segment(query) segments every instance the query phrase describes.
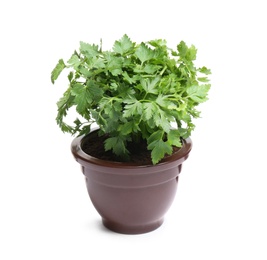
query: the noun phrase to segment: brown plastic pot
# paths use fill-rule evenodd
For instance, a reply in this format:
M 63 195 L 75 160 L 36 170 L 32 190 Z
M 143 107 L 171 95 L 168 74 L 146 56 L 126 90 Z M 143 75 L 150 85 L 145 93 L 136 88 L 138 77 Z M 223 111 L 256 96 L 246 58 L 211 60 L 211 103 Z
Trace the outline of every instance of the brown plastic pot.
M 179 175 L 182 167 L 182 163 L 187 159 L 192 147 L 192 142 L 190 138 L 183 140 L 183 146 L 174 154 L 166 158 L 156 165 L 138 165 L 131 163 L 124 163 L 100 160 L 85 153 L 82 149 L 83 143 L 87 141 L 88 136 L 82 136 L 74 139 L 71 145 L 71 150 L 76 160 L 82 167 L 82 171 L 85 176 L 87 188 L 90 198 L 94 206 L 101 216 L 104 226 L 113 231 L 126 234 L 139 234 L 153 231 L 162 225 L 165 213 L 168 211 L 174 199 L 177 188 Z

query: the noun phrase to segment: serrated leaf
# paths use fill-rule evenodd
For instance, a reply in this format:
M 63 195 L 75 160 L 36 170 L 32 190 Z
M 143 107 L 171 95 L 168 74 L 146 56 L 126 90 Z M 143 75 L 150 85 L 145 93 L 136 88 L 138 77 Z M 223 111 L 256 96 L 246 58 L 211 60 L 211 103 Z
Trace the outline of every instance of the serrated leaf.
M 174 129 L 170 130 L 170 131 L 167 136 L 168 140 L 168 142 L 167 140 L 168 144 L 173 145 L 179 147 L 183 146 L 182 145 L 180 138 L 182 137 L 180 137 L 180 133 L 177 129 Z
M 162 140 L 158 140 L 154 142 L 154 148 L 152 150 L 151 155 L 153 164 L 157 164 L 160 160 L 164 158 L 165 154 L 172 154 L 172 146 Z
M 81 131 L 80 126 L 83 124 L 81 122 L 77 117 L 74 122 L 75 126 L 73 131 L 73 135 L 74 134 L 78 132 L 78 133 Z
M 144 72 L 148 74 L 155 74 L 155 72 L 157 72 L 159 70 L 160 66 L 151 64 L 146 64 L 144 68 L 143 69 Z
M 78 68 L 78 67 L 81 63 L 81 62 L 79 58 L 76 54 L 73 54 L 69 60 L 68 59 L 67 63 L 76 69 Z
M 105 145 L 104 143 L 105 149 L 106 151 L 111 150 L 112 150 L 113 147 L 117 144 L 118 140 L 118 138 L 116 137 L 110 137 L 112 138 L 107 138 L 109 139 L 105 140 Z
M 92 102 L 93 99 L 88 90 L 88 88 L 78 83 L 74 85 L 71 91 L 71 93 L 75 96 L 74 101 L 76 105 L 76 109 L 78 113 L 87 118 L 89 117 L 88 108 L 88 104 Z
M 138 101 L 134 102 L 136 103 L 130 104 L 125 105 L 124 112 L 123 116 L 127 118 L 133 116 L 142 115 L 143 109 L 142 103 L 141 103 Z
M 167 107 L 173 104 L 167 99 L 169 98 L 161 94 L 159 94 L 156 99 L 156 103 L 162 107 L 165 108 L 169 108 Z
M 122 135 L 127 135 L 133 132 L 134 122 L 132 121 L 128 122 L 127 122 L 119 127 L 119 131 L 120 131 Z
M 161 130 L 157 130 L 157 131 L 151 134 L 147 140 L 149 145 L 148 148 L 149 150 L 150 148 L 150 150 L 154 148 L 154 145 L 153 145 L 155 141 L 160 140 L 162 139 L 164 132 Z
M 183 41 L 182 41 L 177 45 L 177 49 L 179 53 L 179 56 L 183 58 L 185 57 L 187 52 L 188 48 L 185 42 Z
M 192 61 L 196 59 L 197 51 L 197 50 L 194 45 L 191 45 L 190 48 L 188 48 L 186 55 L 187 56 L 185 56 L 188 61 Z
M 143 75 L 141 74 L 146 73 L 144 69 L 143 65 L 139 64 L 136 64 L 133 70 L 133 72 L 137 75 Z
M 79 132 L 78 136 L 85 135 L 89 134 L 91 130 L 91 124 L 87 125 L 86 125 L 82 127 L 79 131 Z
M 194 108 L 190 108 L 188 112 L 189 112 L 191 116 L 195 118 L 199 118 L 200 116 L 200 111 L 199 111 Z
M 90 78 L 92 75 L 92 71 L 87 68 L 86 67 L 81 65 L 80 67 L 75 70 L 79 71 L 84 78 Z
M 152 79 L 144 79 L 142 78 L 140 82 L 142 87 L 145 91 L 147 93 L 156 94 L 158 93 L 158 89 L 157 84 L 160 80 L 160 77 L 156 77 Z
M 58 121 L 57 119 L 57 122 L 60 127 L 63 133 L 64 132 L 73 134 L 73 128 L 69 125 L 62 121 Z
M 55 67 L 51 73 L 51 82 L 54 84 L 55 81 L 66 66 L 63 60 L 64 59 L 60 59 Z
M 136 48 L 135 54 L 142 63 L 144 63 L 144 62 L 149 60 L 153 58 L 154 54 L 153 50 L 151 49 L 143 43 L 141 43 L 137 49 Z
M 191 122 L 191 118 L 189 114 L 185 111 L 181 111 L 177 112 L 179 116 L 179 120 L 181 120 L 185 122 L 187 124 L 189 124 Z
M 74 75 L 72 71 L 68 74 L 68 79 L 70 83 L 72 80 Z
M 98 68 L 96 69 L 101 68 L 105 68 L 105 62 L 103 58 L 99 57 L 94 57 L 88 61 L 88 64 L 93 68 Z
M 122 69 L 123 59 L 121 57 L 117 57 L 109 54 L 107 54 L 106 59 L 107 60 L 106 69 L 114 76 L 118 76 L 118 75 L 123 73 Z
M 118 120 L 121 114 L 120 111 L 118 111 L 117 107 L 115 107 L 111 100 L 110 102 L 110 98 L 104 99 L 104 103 L 102 98 L 99 104 L 102 111 L 103 112 L 104 110 L 105 117 L 109 123 L 108 123 L 112 129 L 114 129 L 118 124 Z M 115 127 L 111 127 L 112 125 Z
M 198 77 L 197 80 L 201 82 L 209 82 L 209 79 L 206 77 Z
M 122 75 L 127 82 L 131 84 L 136 83 L 136 82 L 138 78 L 135 74 L 134 77 L 130 77 L 127 72 L 128 71 L 124 71 L 122 74 Z
M 192 61 L 196 59 L 197 50 L 194 45 L 190 45 L 192 46 L 189 48 L 188 47 L 184 41 L 182 41 L 177 45 L 177 49 L 179 53 L 179 55 L 182 59 L 186 59 L 188 61 Z
M 170 121 L 168 119 L 168 115 L 167 117 L 166 112 L 160 109 L 158 109 L 154 116 L 154 119 L 156 126 L 161 127 L 167 134 L 170 131 L 171 127 Z
M 198 69 L 199 72 L 207 75 L 211 74 L 211 70 L 207 68 L 204 66 Z
M 96 84 L 95 83 L 93 80 L 88 80 L 86 86 L 88 87 L 88 91 L 91 95 L 93 100 L 95 101 L 93 102 L 98 102 L 103 96 L 104 92 L 103 89 L 102 89 Z
M 172 56 L 176 56 L 175 57 L 179 56 L 179 53 L 173 50 L 171 50 L 171 52 Z
M 114 136 L 116 137 L 111 137 L 105 140 L 105 142 L 104 146 L 106 151 L 111 150 L 118 156 L 123 157 L 128 156 L 128 151 L 125 144 L 126 140 L 120 136 Z
M 115 41 L 115 42 L 113 46 L 113 51 L 122 55 L 128 52 L 133 49 L 134 45 L 134 44 L 126 34 L 118 41 Z
M 155 39 L 157 40 L 152 40 L 148 42 L 148 43 L 154 47 L 161 47 L 166 46 L 167 42 L 166 40 L 162 39 Z
M 73 86 L 71 90 L 71 93 L 75 96 L 84 94 L 86 90 L 86 87 L 81 84 L 77 83 L 74 85 Z
M 199 103 L 203 102 L 207 100 L 207 94 L 210 88 L 210 85 L 208 84 L 204 85 L 199 85 L 201 86 L 196 85 L 189 87 L 186 92 L 187 92 L 188 96 L 194 101 Z
M 71 89 L 69 89 L 71 88 L 67 89 L 63 95 L 59 100 L 58 102 L 57 100 L 57 106 L 59 110 L 64 106 L 69 106 L 70 108 L 73 98 L 71 95 Z
M 154 104 L 152 103 L 145 102 L 144 104 L 143 102 L 143 115 L 144 119 L 148 121 L 148 120 L 152 118 L 154 113 L 155 113 L 156 108 Z
M 189 137 L 190 133 L 187 129 L 183 128 L 180 128 L 178 129 L 180 137 L 185 139 Z
M 97 56 L 99 54 L 98 47 L 97 45 L 93 44 L 93 45 L 86 43 L 82 41 L 80 43 L 80 52 L 86 56 L 86 57 L 91 58 Z
M 77 104 L 76 108 L 77 112 L 83 116 L 85 116 L 87 113 L 86 114 L 87 110 L 86 112 L 87 108 L 87 102 L 88 104 L 87 97 L 84 95 L 80 95 L 75 97 L 75 101 Z
M 100 112 L 100 116 L 103 118 L 105 118 L 105 125 L 107 132 L 118 131 L 118 128 L 121 122 L 125 122 L 124 121 L 122 117 L 122 106 L 120 100 L 118 101 L 113 101 L 113 99 L 111 98 L 102 98 L 99 103 Z
M 134 97 L 135 93 L 135 90 L 127 84 L 123 83 L 122 83 L 120 84 L 119 85 L 117 90 L 120 94 L 120 97 L 123 99 L 124 103 L 132 103 L 136 101 L 136 98 Z

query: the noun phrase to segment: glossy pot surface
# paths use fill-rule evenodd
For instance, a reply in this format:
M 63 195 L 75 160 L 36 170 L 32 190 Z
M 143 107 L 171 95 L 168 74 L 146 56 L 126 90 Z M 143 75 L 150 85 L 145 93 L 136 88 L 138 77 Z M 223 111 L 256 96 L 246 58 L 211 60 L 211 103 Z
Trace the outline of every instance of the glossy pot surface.
M 187 159 L 192 147 L 192 142 L 190 138 L 183 140 L 183 147 L 174 154 L 166 158 L 156 165 L 138 165 L 131 163 L 126 163 L 106 161 L 95 158 L 85 153 L 82 149 L 82 145 L 89 136 L 83 136 L 74 139 L 71 145 L 71 150 L 77 162 L 81 165 L 82 171 L 85 177 L 87 188 L 90 198 L 94 206 L 102 218 L 103 223 L 107 228 L 116 232 L 127 234 L 139 234 L 148 232 L 157 229 L 163 222 L 164 215 L 170 207 L 176 194 L 179 176 L 182 167 L 182 163 Z

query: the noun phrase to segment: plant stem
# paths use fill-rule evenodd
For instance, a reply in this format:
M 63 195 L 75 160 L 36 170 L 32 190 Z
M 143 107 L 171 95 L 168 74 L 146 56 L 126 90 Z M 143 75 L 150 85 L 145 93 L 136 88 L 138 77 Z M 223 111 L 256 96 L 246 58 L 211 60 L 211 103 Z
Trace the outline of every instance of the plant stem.
M 167 68 L 166 64 L 163 69 L 160 73 L 161 77 Z

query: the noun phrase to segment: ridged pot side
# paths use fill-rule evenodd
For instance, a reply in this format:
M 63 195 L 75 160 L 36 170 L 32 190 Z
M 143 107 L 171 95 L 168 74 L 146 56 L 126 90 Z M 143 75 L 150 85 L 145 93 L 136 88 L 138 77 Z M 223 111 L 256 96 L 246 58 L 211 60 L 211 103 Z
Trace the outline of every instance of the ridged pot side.
M 165 159 L 160 163 L 156 165 L 139 165 L 128 163 L 113 162 L 100 160 L 89 155 L 83 152 L 82 145 L 89 136 L 75 138 L 70 147 L 77 162 L 81 164 L 83 173 L 85 176 L 87 188 L 90 198 L 94 206 L 102 218 L 104 225 L 111 230 L 121 233 L 130 234 L 139 234 L 148 232 L 157 229 L 163 222 L 164 216 L 170 207 L 175 196 L 177 188 L 179 175 L 181 171 L 182 164 L 187 158 L 192 147 L 192 143 L 190 138 L 183 141 L 183 147 L 173 155 Z

